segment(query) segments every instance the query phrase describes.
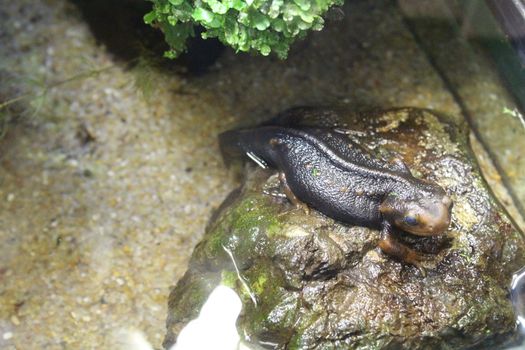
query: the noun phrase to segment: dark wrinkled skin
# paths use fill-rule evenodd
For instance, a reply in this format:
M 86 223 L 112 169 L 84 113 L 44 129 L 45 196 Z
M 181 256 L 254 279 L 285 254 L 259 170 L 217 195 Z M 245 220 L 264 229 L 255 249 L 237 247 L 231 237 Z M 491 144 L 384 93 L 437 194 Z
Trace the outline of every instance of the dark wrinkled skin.
M 399 158 L 389 163 L 374 157 L 359 145 L 351 141 L 343 130 L 328 128 L 264 126 L 258 128 L 229 131 L 220 135 L 220 144 L 225 158 L 244 153 L 261 165 L 277 169 L 281 174 L 282 181 L 289 198 L 294 197 L 330 217 L 346 223 L 374 228 L 382 230 L 382 239 L 378 245 L 386 253 L 399 258 L 408 263 L 418 265 L 423 256 L 396 241 L 391 235 L 393 226 L 410 233 L 421 236 L 439 235 L 446 231 L 450 222 L 451 200 L 440 186 L 431 182 L 415 178 Z

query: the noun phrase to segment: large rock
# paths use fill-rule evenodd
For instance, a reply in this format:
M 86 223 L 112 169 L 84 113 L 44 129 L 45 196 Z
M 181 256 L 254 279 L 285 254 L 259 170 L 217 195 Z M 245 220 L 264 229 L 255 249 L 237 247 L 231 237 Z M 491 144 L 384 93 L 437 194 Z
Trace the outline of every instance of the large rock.
M 279 185 L 272 172 L 250 168 L 243 187 L 231 194 L 212 221 L 202 242 L 195 248 L 188 271 L 171 292 L 165 346 L 172 344 L 181 328 L 198 314 L 200 307 L 214 286 L 221 282 L 235 289 L 243 301 L 243 310 L 237 324 L 241 335 L 246 341 L 278 349 L 399 349 L 452 349 L 470 347 L 490 347 L 507 339 L 515 333 L 515 316 L 507 293 L 512 273 L 525 263 L 523 238 L 493 197 L 481 176 L 468 144 L 465 125 L 454 125 L 444 117 L 428 111 L 407 108 L 360 114 L 338 110 L 305 108 L 292 110 L 285 117 L 310 125 L 329 124 L 354 130 L 348 135 L 381 157 L 388 158 L 400 154 L 416 176 L 438 182 L 454 200 L 450 229 L 444 237 L 416 238 L 406 234 L 399 238 L 416 248 L 435 257 L 425 273 L 414 266 L 404 264 L 382 253 L 376 246 L 380 237 L 378 231 L 362 227 L 344 225 L 312 210 L 309 214 L 295 208 L 284 198 L 274 195 Z

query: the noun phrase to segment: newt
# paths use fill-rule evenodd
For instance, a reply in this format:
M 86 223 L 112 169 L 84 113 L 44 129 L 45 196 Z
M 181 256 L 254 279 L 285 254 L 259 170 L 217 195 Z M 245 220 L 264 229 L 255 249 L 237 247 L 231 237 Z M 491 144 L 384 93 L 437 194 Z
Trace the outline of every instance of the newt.
M 450 224 L 452 201 L 443 188 L 436 183 L 414 177 L 404 162 L 399 159 L 389 162 L 376 157 L 336 128 L 272 125 L 264 125 L 256 128 L 227 131 L 219 136 L 220 147 L 224 158 L 246 155 L 261 166 L 273 168 L 278 171 L 285 193 L 292 203 L 297 204 L 303 203 L 336 220 L 349 224 L 363 226 L 381 230 L 381 239 L 377 245 L 385 253 L 412 265 L 421 266 L 420 262 L 427 259 L 424 255 L 398 241 L 394 236 L 393 227 L 418 236 L 428 236 L 439 235 L 445 232 Z

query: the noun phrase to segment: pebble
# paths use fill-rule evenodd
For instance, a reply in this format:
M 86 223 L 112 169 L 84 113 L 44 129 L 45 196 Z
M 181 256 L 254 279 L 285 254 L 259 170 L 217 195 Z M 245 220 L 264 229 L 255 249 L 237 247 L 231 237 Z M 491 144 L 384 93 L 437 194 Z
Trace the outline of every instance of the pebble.
M 16 326 L 20 325 L 20 321 L 18 317 L 16 315 L 12 315 L 10 319 L 12 323 Z

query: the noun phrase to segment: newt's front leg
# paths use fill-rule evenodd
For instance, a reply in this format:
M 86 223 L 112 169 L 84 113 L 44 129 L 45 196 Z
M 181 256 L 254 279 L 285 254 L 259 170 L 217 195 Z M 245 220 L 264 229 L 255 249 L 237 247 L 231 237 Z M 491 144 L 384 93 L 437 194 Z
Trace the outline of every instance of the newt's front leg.
M 301 209 L 308 215 L 310 212 L 308 205 L 297 198 L 290 188 L 286 179 L 286 176 L 283 171 L 279 173 L 279 178 L 281 185 L 283 191 L 288 199 L 296 208 Z
M 431 263 L 432 258 L 425 254 L 420 253 L 412 249 L 400 242 L 392 235 L 391 226 L 388 222 L 383 223 L 383 228 L 381 232 L 381 239 L 378 245 L 383 252 L 400 260 L 405 263 L 413 265 L 419 268 L 422 273 L 425 274 L 425 268 L 432 268 L 434 264 Z

